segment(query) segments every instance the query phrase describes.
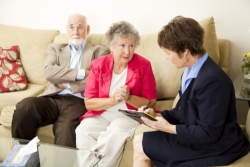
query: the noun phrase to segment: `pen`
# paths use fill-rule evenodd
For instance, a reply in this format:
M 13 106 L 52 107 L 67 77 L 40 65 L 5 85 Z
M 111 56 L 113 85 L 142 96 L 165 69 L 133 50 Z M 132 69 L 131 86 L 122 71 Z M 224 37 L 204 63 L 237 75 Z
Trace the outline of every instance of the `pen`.
M 149 100 L 148 104 L 147 105 L 144 109 L 145 110 L 149 108 L 152 102 L 152 100 Z

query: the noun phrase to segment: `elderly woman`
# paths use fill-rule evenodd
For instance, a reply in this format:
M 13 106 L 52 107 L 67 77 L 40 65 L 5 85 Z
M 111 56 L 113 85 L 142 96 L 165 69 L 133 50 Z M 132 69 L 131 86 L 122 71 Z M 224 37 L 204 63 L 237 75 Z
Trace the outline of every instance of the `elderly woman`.
M 152 132 L 146 132 L 134 138 L 134 167 L 151 167 L 151 160 L 156 167 L 169 167 L 182 166 L 189 167 L 216 166 L 227 165 L 232 162 L 245 155 L 249 152 L 249 143 L 238 124 L 237 123 L 237 114 L 235 104 L 234 88 L 231 80 L 227 75 L 207 54 L 203 46 L 204 29 L 194 19 L 177 16 L 165 26 L 161 30 L 158 35 L 158 44 L 166 54 L 168 59 L 178 68 L 186 67 L 181 79 L 181 89 L 179 93 L 180 98 L 174 109 L 156 114 L 152 108 L 144 111 L 156 117 L 157 121 L 152 121 L 146 118 L 142 118 L 146 124 L 156 130 Z
M 137 110 L 139 107 L 144 106 L 152 99 L 151 107 L 154 107 L 156 102 L 156 84 L 150 62 L 134 52 L 137 45 L 139 45 L 140 38 L 138 33 L 130 23 L 122 21 L 112 25 L 106 34 L 107 43 L 112 53 L 92 61 L 91 66 L 91 70 L 89 74 L 84 94 L 85 104 L 88 112 L 80 118 L 81 122 L 76 131 L 76 142 L 77 148 L 95 150 L 105 153 L 105 157 L 100 161 L 100 166 L 105 167 L 113 167 L 118 166 L 121 159 L 125 142 L 132 138 L 135 130 L 140 123 L 119 112 L 118 109 L 130 109 Z

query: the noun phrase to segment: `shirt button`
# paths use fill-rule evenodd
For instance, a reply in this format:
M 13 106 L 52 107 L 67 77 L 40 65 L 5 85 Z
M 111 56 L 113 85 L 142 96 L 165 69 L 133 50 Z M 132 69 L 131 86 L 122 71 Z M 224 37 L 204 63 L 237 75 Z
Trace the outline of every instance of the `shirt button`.
M 180 111 L 182 109 L 180 105 L 178 108 Z

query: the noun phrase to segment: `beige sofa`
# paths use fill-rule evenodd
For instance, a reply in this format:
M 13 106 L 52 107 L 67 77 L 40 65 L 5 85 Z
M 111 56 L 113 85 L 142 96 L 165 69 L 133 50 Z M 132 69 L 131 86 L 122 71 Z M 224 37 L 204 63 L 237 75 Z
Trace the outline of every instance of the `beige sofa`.
M 51 43 L 67 43 L 68 39 L 67 35 L 59 32 L 58 30 L 36 30 L 0 24 L 0 46 L 5 47 L 13 45 L 19 45 L 20 49 L 22 64 L 28 80 L 28 86 L 26 90 L 6 93 L 0 93 L 0 136 L 7 136 L 11 137 L 11 127 L 12 115 L 15 108 L 15 104 L 24 98 L 31 96 L 38 96 L 44 89 L 47 82 L 43 75 L 43 67 L 46 55 L 47 46 Z M 171 109 L 180 86 L 180 77 L 184 69 L 176 69 L 171 62 L 166 60 L 165 54 L 159 47 L 157 43 L 157 33 L 141 35 L 141 44 L 136 50 L 136 52 L 151 61 L 157 84 L 157 96 L 158 100 L 155 108 L 158 110 Z M 229 70 L 228 64 L 229 54 L 229 41 L 226 39 L 217 39 L 215 28 L 214 19 L 211 17 L 199 22 L 205 31 L 205 36 L 204 45 L 212 59 L 221 66 L 221 67 L 227 74 Z M 131 167 L 133 163 L 133 150 L 132 139 L 126 143 L 120 167 Z M 42 142 L 53 143 L 54 136 L 52 130 L 52 124 L 38 129 L 37 135 Z M 89 34 L 88 41 L 95 44 L 99 44 L 105 46 L 105 38 L 104 34 Z M 136 129 L 136 134 L 148 130 L 145 126 L 141 125 Z M 240 164 L 243 166 L 246 161 L 244 158 Z M 248 153 L 248 162 L 250 158 Z M 249 119 L 247 123 L 249 124 Z

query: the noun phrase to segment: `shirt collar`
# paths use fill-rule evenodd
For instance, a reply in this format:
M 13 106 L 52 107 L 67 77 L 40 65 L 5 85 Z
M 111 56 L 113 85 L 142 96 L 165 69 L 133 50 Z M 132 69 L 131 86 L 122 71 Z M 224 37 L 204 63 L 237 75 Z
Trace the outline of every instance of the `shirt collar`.
M 183 75 L 185 79 L 186 80 L 192 78 L 196 78 L 199 72 L 201 67 L 202 67 L 203 64 L 206 60 L 208 56 L 208 53 L 206 53 L 202 56 L 201 56 L 193 66 L 192 68 L 188 68 L 188 67 L 186 68 Z
M 85 40 L 80 46 L 78 50 L 79 51 L 83 50 L 85 46 L 86 42 Z M 70 52 L 71 51 L 76 51 L 74 46 L 72 45 L 74 44 L 69 43 Z

